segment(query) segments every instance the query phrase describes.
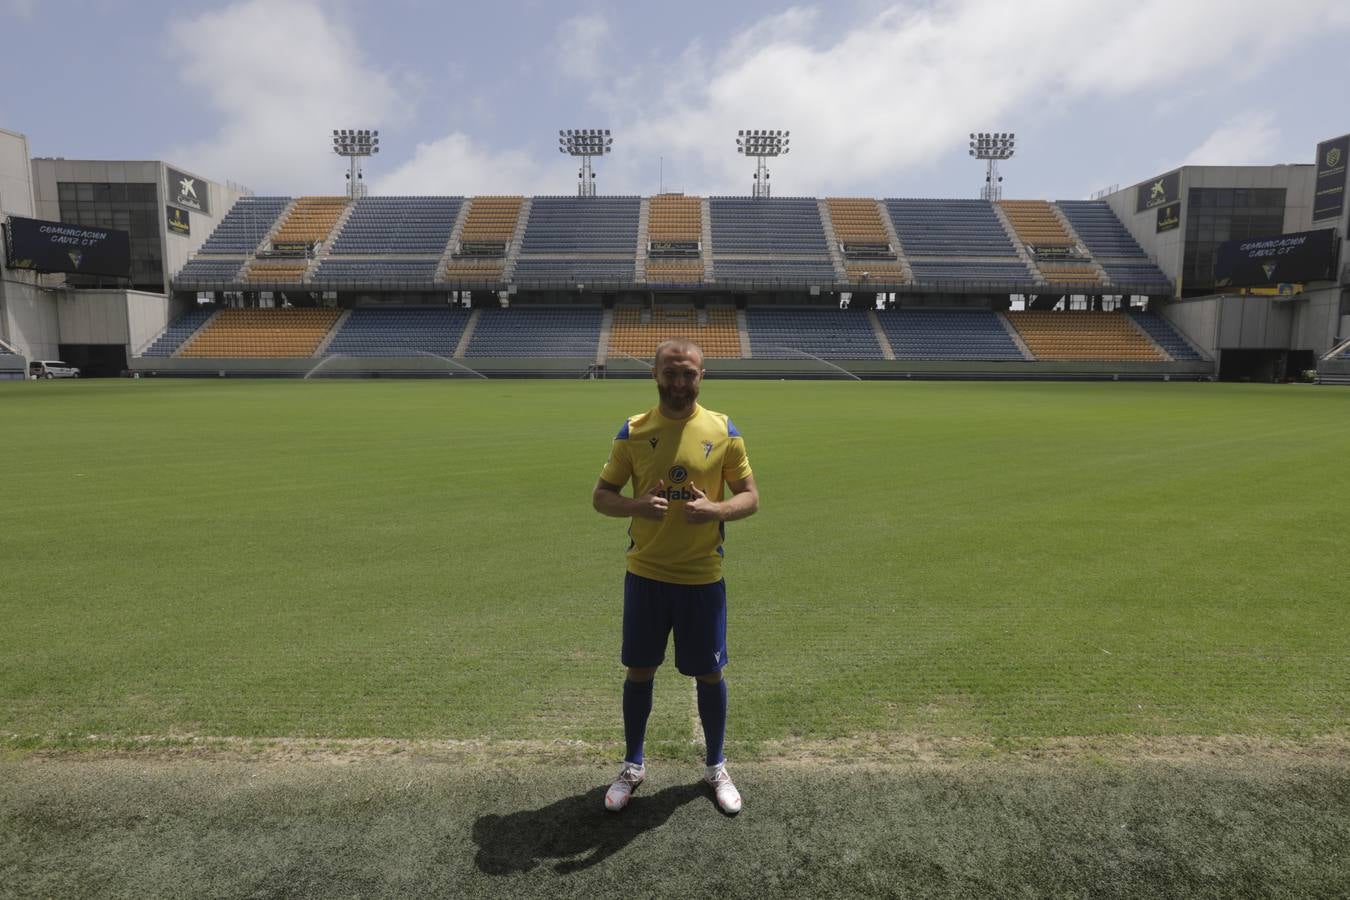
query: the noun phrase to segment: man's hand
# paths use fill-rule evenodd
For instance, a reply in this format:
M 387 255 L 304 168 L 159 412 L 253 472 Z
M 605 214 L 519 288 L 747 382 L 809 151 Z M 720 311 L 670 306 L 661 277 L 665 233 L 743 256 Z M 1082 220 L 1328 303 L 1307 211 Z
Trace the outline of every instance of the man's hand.
M 657 482 L 649 491 L 639 497 L 635 498 L 634 516 L 659 521 L 664 518 L 669 505 L 667 499 L 659 494 L 665 487 L 663 478 Z
M 691 481 L 689 486 L 694 495 L 695 499 L 684 504 L 684 513 L 686 521 L 692 524 L 697 524 L 721 520 L 720 507 L 718 503 L 709 499 L 705 493 Z

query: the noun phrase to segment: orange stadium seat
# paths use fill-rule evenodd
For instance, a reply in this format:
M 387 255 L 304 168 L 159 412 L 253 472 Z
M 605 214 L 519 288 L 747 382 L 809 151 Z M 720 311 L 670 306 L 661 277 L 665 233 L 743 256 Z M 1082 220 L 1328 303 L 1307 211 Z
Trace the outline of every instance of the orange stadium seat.
M 180 351 L 179 356 L 217 358 L 260 357 L 311 357 L 340 317 L 340 311 L 329 309 L 228 309 L 222 311 Z
M 1093 312 L 1013 311 L 1005 314 L 1037 359 L 1050 361 L 1163 362 L 1167 359 L 1140 331 L 1127 315 L 1113 312 Z
M 615 309 L 609 344 L 609 351 L 615 355 L 626 354 L 643 358 L 653 357 L 657 346 L 667 339 L 679 337 L 689 338 L 700 345 L 708 358 L 740 358 L 741 347 L 735 309 L 707 309 L 706 324 L 699 323 L 697 311 L 691 308 L 651 308 L 649 322 L 643 323 L 643 310 L 630 307 Z

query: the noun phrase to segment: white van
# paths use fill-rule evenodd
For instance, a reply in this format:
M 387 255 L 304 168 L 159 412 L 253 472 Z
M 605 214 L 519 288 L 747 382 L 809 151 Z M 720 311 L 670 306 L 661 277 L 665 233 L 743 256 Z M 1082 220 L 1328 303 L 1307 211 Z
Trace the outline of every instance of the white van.
M 80 368 L 71 366 L 64 362 L 56 360 L 35 360 L 29 362 L 29 377 L 33 379 L 43 378 L 47 379 L 58 378 L 80 378 Z

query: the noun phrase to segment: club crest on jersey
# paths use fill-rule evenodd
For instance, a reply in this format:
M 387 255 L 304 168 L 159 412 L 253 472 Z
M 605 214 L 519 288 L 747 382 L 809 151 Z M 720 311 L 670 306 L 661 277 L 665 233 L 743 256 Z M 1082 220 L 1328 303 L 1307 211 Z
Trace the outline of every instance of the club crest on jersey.
M 670 480 L 673 484 L 679 484 L 688 479 L 688 473 L 686 468 L 680 465 L 676 465 L 671 467 L 668 473 Z
M 712 442 L 708 440 L 705 440 L 701 443 L 705 453 L 705 460 L 709 458 L 714 446 Z
M 649 439 L 649 443 L 652 449 L 655 449 L 659 441 L 659 437 L 653 437 Z

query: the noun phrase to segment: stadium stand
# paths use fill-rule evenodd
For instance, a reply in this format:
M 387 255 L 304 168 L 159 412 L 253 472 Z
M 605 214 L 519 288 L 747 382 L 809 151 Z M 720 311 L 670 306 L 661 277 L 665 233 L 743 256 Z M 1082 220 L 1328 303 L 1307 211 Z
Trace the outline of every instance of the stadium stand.
M 832 262 L 827 257 L 816 260 L 788 259 L 764 259 L 760 260 L 726 259 L 714 257 L 713 277 L 719 283 L 794 284 L 804 284 L 833 285 L 836 275 Z
M 912 259 L 916 257 L 1015 257 L 1016 253 L 990 202 L 985 200 L 887 199 L 885 204 L 904 251 Z M 916 271 L 915 280 L 923 280 Z
M 482 196 L 472 198 L 459 239 L 459 246 L 448 262 L 442 276 L 449 281 L 498 281 L 503 274 L 506 254 L 516 230 L 524 198 L 519 196 Z M 479 248 L 474 252 L 486 254 L 481 257 L 463 252 L 466 246 Z
M 781 258 L 800 254 L 820 257 L 828 261 L 829 250 L 816 200 L 811 198 L 771 198 L 711 197 L 709 203 L 714 254 L 753 254 Z
M 996 313 L 989 310 L 885 310 L 875 312 L 896 359 L 929 360 L 969 360 L 976 361 L 1023 360 L 1024 356 Z
M 1020 259 L 1013 258 L 1004 262 L 945 260 L 911 257 L 910 265 L 917 283 L 934 283 L 951 282 L 1013 286 L 1026 290 L 1035 288 L 1035 280 Z
M 273 246 L 288 244 L 317 244 L 328 239 L 335 225 L 350 201 L 347 197 L 321 196 L 299 197 L 272 238 Z
M 1100 265 L 1113 285 L 1141 293 L 1171 293 L 1171 281 L 1147 256 L 1107 204 L 1101 201 L 1055 201 L 1058 207 L 1088 250 Z
M 1068 249 L 1074 247 L 1074 242 L 1054 215 L 1049 202 L 1037 200 L 1000 200 L 999 204 L 1022 242 L 1039 248 L 1051 247 Z
M 470 314 L 467 310 L 438 307 L 403 307 L 391 309 L 357 308 L 350 313 L 324 351 L 323 356 L 397 357 L 430 354 L 448 357 L 454 354 Z
M 238 271 L 247 263 L 244 257 L 209 257 L 197 256 L 187 262 L 174 278 L 175 286 L 179 288 L 191 287 L 198 284 L 209 285 L 231 284 L 238 281 Z
M 903 283 L 908 280 L 904 267 L 898 261 L 877 202 L 869 198 L 828 198 L 826 202 L 835 241 L 844 247 L 852 245 L 890 248 L 889 252 L 875 258 L 863 259 L 845 252 L 845 270 L 850 283 L 866 282 Z
M 1037 360 L 1073 361 L 1103 361 L 1162 362 L 1166 359 L 1139 330 L 1128 316 L 1114 312 L 1082 312 L 1013 311 L 1005 314 Z
M 648 241 L 654 244 L 676 242 L 682 245 L 697 245 L 702 239 L 702 204 L 700 198 L 665 194 L 652 197 L 649 204 Z M 704 267 L 697 249 L 692 249 L 689 258 L 671 258 L 649 257 L 645 264 L 647 284 L 698 284 L 704 280 Z
M 332 255 L 392 254 L 401 255 L 443 253 L 450 238 L 463 198 L 438 196 L 364 197 L 355 201 L 352 211 L 332 245 Z
M 487 309 L 481 310 L 465 355 L 471 357 L 582 357 L 593 360 L 599 347 L 603 312 L 600 308 L 544 307 L 512 309 Z
M 1100 274 L 1090 261 L 1047 261 L 1037 259 L 1035 264 L 1045 280 L 1052 285 L 1062 287 L 1076 287 L 1101 290 L 1103 286 Z
M 306 260 L 292 261 L 255 260 L 250 263 L 245 277 L 247 281 L 261 283 L 299 283 L 303 280 L 309 265 Z
M 1157 344 L 1163 348 L 1173 359 L 1183 361 L 1199 361 L 1203 358 L 1174 328 L 1166 319 L 1157 314 L 1136 311 L 1129 313 L 1135 322 L 1149 334 Z
M 279 217 L 291 202 L 290 197 L 240 197 L 200 248 L 199 254 L 241 255 L 254 253 L 258 245 L 271 230 Z
M 535 282 L 570 287 L 580 284 L 591 286 L 599 284 L 611 284 L 615 286 L 631 284 L 634 279 L 634 257 L 630 255 L 622 258 L 536 258 L 522 256 L 517 260 L 514 277 L 516 282 Z
M 609 353 L 615 355 L 625 354 L 641 358 L 651 358 L 659 344 L 669 338 L 684 337 L 694 340 L 702 347 L 708 358 L 739 358 L 742 354 L 735 309 L 715 308 L 701 312 L 689 307 L 656 307 L 652 308 L 619 307 L 615 309 L 609 344 Z
M 341 315 L 339 311 L 328 309 L 225 309 L 184 346 L 178 356 L 194 358 L 271 357 L 311 357 Z
M 764 307 L 746 310 L 746 323 L 753 358 L 799 358 L 805 354 L 828 358 L 865 359 L 879 359 L 884 357 L 868 316 L 858 311 L 845 311 L 836 309 Z
M 141 355 L 149 357 L 172 357 L 178 350 L 215 312 L 210 309 L 194 309 L 187 312 L 174 321 Z
M 435 278 L 439 262 L 437 257 L 419 258 L 348 258 L 332 256 L 320 261 L 319 266 L 313 278 L 313 282 L 377 285 L 409 284 L 430 287 Z
M 566 197 L 546 196 L 533 199 L 521 249 L 523 254 L 597 254 L 628 257 L 631 268 L 637 237 L 641 202 L 639 197 Z

